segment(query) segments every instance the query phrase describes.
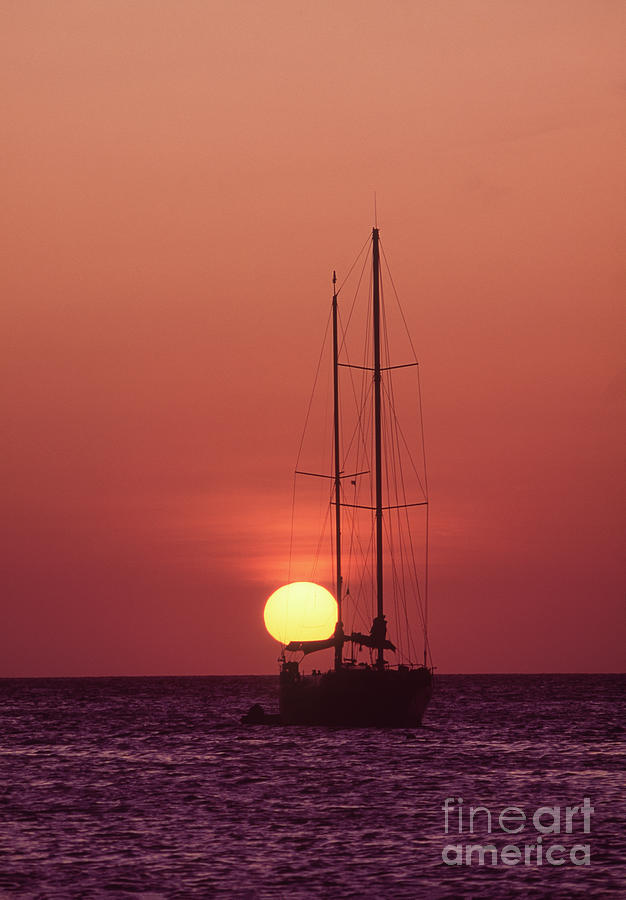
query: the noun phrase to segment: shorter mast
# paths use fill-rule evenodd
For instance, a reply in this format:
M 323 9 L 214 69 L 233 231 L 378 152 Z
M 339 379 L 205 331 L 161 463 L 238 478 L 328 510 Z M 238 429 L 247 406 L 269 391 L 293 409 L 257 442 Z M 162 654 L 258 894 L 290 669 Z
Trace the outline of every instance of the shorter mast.
M 341 550 L 341 478 L 340 455 L 339 412 L 339 374 L 338 351 L 338 308 L 336 286 L 336 272 L 333 271 L 333 293 L 332 310 L 333 332 L 333 397 L 334 419 L 334 465 L 335 503 L 336 597 L 338 608 L 338 620 L 335 632 L 335 670 L 339 670 L 342 666 L 343 648 L 342 591 Z

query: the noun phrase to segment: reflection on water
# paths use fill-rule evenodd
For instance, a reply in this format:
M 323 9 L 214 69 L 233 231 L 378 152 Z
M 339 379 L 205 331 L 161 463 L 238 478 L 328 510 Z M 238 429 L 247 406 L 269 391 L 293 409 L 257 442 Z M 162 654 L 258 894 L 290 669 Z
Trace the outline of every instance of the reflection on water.
M 440 676 L 422 729 L 412 731 L 239 726 L 239 716 L 257 701 L 270 710 L 277 706 L 275 677 L 1 680 L 0 790 L 2 794 L 0 892 L 1 896 L 176 897 L 226 895 L 258 897 L 480 897 L 619 895 L 625 881 L 619 804 L 623 793 L 623 676 Z M 459 843 L 525 844 L 538 838 L 531 824 L 523 835 L 445 833 L 443 806 L 446 797 L 491 810 L 495 821 L 503 807 L 518 806 L 531 816 L 538 807 L 576 805 L 588 796 L 594 808 L 590 832 L 557 835 L 565 849 L 583 841 L 591 846 L 591 865 L 492 865 L 448 866 L 441 861 L 444 846 Z M 555 836 L 543 835 L 543 844 L 557 843 Z

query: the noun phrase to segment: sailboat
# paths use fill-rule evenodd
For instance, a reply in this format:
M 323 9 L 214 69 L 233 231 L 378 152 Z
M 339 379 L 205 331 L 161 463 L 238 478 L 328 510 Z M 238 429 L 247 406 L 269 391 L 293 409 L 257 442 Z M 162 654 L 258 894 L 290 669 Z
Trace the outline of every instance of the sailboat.
M 427 620 L 423 607 L 421 616 L 424 634 L 423 657 L 419 663 L 410 658 L 398 660 L 396 646 L 391 639 L 391 627 L 395 638 L 404 621 L 387 622 L 389 611 L 398 608 L 397 597 L 387 596 L 402 584 L 397 572 L 397 560 L 390 565 L 394 569 L 391 589 L 385 567 L 389 555 L 384 545 L 391 518 L 410 507 L 428 507 L 428 495 L 406 502 L 404 496 L 390 496 L 388 473 L 390 452 L 383 431 L 386 423 L 393 422 L 395 413 L 384 418 L 384 405 L 390 394 L 385 382 L 392 370 L 417 365 L 417 361 L 408 364 L 384 365 L 383 354 L 386 322 L 381 306 L 381 247 L 378 227 L 374 227 L 366 246 L 371 250 L 371 285 L 368 302 L 369 362 L 363 366 L 342 362 L 337 279 L 333 272 L 332 323 L 333 471 L 326 475 L 332 486 L 330 506 L 334 511 L 334 575 L 338 615 L 334 633 L 326 639 L 291 641 L 285 645 L 280 660 L 279 687 L 279 720 L 281 724 L 353 727 L 415 727 L 420 725 L 433 691 L 433 669 L 428 647 Z M 344 553 L 342 542 L 345 515 L 357 508 L 367 511 L 372 527 L 372 619 L 369 631 L 345 631 L 344 616 L 351 597 L 343 577 Z M 340 370 L 342 366 L 361 370 L 369 382 L 368 395 L 372 433 L 370 462 L 372 471 L 346 474 L 342 467 L 342 449 L 340 391 Z M 344 479 L 356 486 L 356 476 L 370 474 L 370 503 L 350 503 L 344 496 Z M 301 671 L 301 663 L 308 654 L 330 649 L 334 650 L 334 665 L 326 672 L 315 670 L 309 675 Z M 367 657 L 364 661 L 358 658 L 364 649 Z

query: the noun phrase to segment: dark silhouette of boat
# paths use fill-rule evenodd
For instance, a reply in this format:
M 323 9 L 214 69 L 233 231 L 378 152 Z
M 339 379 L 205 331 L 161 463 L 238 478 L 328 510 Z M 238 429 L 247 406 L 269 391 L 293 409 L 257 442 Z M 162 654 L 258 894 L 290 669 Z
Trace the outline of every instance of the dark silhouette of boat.
M 424 666 L 410 668 L 402 665 L 393 668 L 384 661 L 382 668 L 370 665 L 356 666 L 343 664 L 338 668 L 327 672 L 308 675 L 300 674 L 297 662 L 284 661 L 280 673 L 280 720 L 282 724 L 301 725 L 322 725 L 348 727 L 411 727 L 419 726 L 432 694 L 432 670 Z
M 427 508 L 428 500 L 424 482 L 423 496 L 416 502 L 392 502 L 399 499 L 390 495 L 385 456 L 388 448 L 383 440 L 383 408 L 390 395 L 383 381 L 391 369 L 417 366 L 417 361 L 397 366 L 383 365 L 381 350 L 382 317 L 379 230 L 374 226 L 371 238 L 371 310 L 366 314 L 371 324 L 371 353 L 365 358 L 372 365 L 354 366 L 340 361 L 337 278 L 333 272 L 332 327 L 333 409 L 333 450 L 334 472 L 322 476 L 330 479 L 333 487 L 331 501 L 334 508 L 334 557 L 338 619 L 333 635 L 323 640 L 290 642 L 283 648 L 279 679 L 279 718 L 252 710 L 242 721 L 262 724 L 315 725 L 350 727 L 419 727 L 432 694 L 434 669 L 428 664 L 427 615 L 422 615 L 424 638 L 423 661 L 418 664 L 410 660 L 392 664 L 387 657 L 397 649 L 388 636 L 385 607 L 384 546 L 385 515 L 391 517 L 391 511 L 420 506 Z M 344 633 L 343 612 L 348 591 L 344 591 L 342 571 L 342 518 L 346 508 L 358 505 L 345 502 L 341 480 L 365 474 L 371 475 L 370 504 L 358 504 L 360 509 L 369 510 L 372 541 L 375 545 L 371 599 L 375 612 L 369 633 L 354 631 Z M 343 365 L 363 370 L 371 389 L 372 454 L 369 458 L 373 471 L 345 474 L 342 470 L 340 422 L 339 369 Z M 296 654 L 306 654 L 334 648 L 334 666 L 330 671 L 302 674 Z M 358 654 L 365 647 L 369 652 L 369 661 L 358 662 Z M 405 622 L 394 622 L 396 634 Z M 345 649 L 349 644 L 351 651 L 346 656 Z M 397 596 L 392 607 L 397 610 Z

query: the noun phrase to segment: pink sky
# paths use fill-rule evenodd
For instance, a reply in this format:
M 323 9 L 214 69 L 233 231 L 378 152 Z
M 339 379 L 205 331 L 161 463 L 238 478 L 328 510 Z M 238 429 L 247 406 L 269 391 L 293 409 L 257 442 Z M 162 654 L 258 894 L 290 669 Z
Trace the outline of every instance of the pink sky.
M 624 4 L 607 0 L 391 3 L 195 2 L 26 2 L 4 4 L 1 14 L 3 105 L 2 338 L 3 624 L 0 630 L 0 675 L 175 674 L 274 672 L 278 646 L 264 631 L 263 602 L 286 576 L 293 467 L 330 298 L 330 272 L 345 272 L 372 226 L 372 194 L 377 191 L 380 230 L 422 365 L 432 516 L 432 649 L 440 672 L 613 671 L 624 669 L 623 290 Z

